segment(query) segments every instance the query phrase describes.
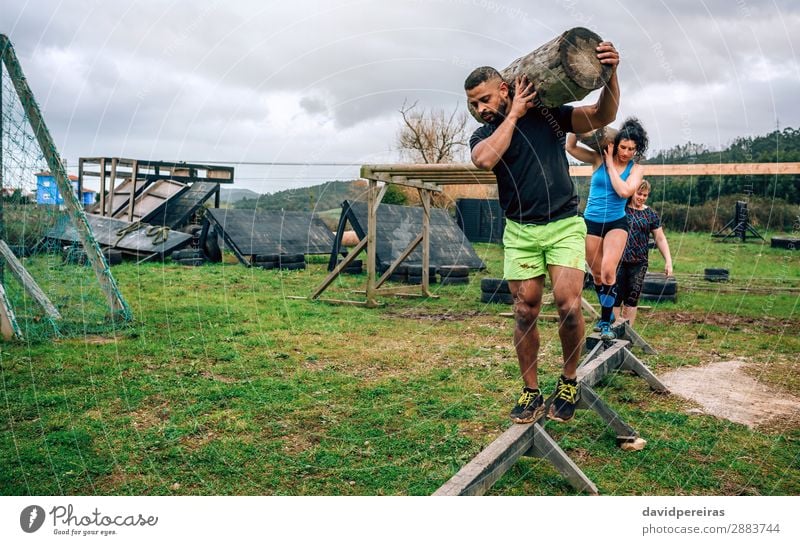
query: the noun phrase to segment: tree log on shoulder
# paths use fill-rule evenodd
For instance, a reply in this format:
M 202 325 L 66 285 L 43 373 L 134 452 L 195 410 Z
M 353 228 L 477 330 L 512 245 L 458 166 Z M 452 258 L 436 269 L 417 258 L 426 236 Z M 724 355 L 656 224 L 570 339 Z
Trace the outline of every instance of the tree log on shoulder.
M 586 28 L 576 27 L 567 31 L 528 54 L 514 61 L 500 73 L 513 90 L 514 82 L 517 76 L 524 75 L 533 83 L 537 93 L 537 97 L 543 106 L 555 107 L 571 102 L 581 100 L 591 92 L 604 86 L 611 77 L 612 67 L 601 63 L 597 57 L 596 47 L 603 41 L 600 36 Z M 484 123 L 470 105 L 469 110 L 479 123 Z

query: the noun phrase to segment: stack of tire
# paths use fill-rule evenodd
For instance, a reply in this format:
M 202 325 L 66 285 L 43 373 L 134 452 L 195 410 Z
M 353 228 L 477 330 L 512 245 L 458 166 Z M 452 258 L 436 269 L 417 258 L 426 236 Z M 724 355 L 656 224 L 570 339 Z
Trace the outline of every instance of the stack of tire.
M 67 264 L 87 265 L 89 262 L 88 256 L 82 247 L 77 245 L 67 245 L 62 248 L 62 263 Z M 106 248 L 102 250 L 107 262 L 109 266 L 117 265 L 122 263 L 122 252 L 120 251 Z
M 651 273 L 646 273 L 640 298 L 641 300 L 651 302 L 677 302 L 677 280 L 673 276 L 668 277 L 663 273 Z
M 397 266 L 393 272 L 387 280 L 391 281 L 396 282 L 408 283 L 408 265 L 402 264 Z M 378 273 L 381 277 L 388 269 L 388 265 L 382 263 L 378 268 Z
M 172 253 L 172 261 L 184 266 L 200 266 L 206 263 L 205 255 L 201 249 L 189 247 Z
M 253 266 L 268 270 L 276 269 L 287 270 L 304 270 L 306 266 L 304 254 L 269 254 L 265 255 L 254 255 L 251 262 Z
M 729 270 L 722 268 L 705 268 L 704 271 L 704 280 L 711 282 L 729 282 Z
M 363 273 L 363 260 L 355 259 L 349 263 L 344 269 L 342 269 L 341 273 L 346 274 L 351 274 L 355 275 Z M 337 262 L 341 263 L 342 259 Z
M 192 236 L 190 245 L 184 249 L 173 252 L 171 256 L 173 261 L 184 266 L 200 266 L 206 263 L 206 257 L 200 243 L 200 237 L 202 230 L 202 226 L 197 224 L 190 224 L 182 229 L 183 232 Z
M 445 285 L 469 284 L 469 276 L 470 270 L 468 266 L 462 265 L 448 265 L 446 266 L 440 266 L 437 271 L 439 275 L 441 284 Z
M 481 303 L 501 304 L 512 305 L 513 300 L 507 280 L 496 278 L 485 278 L 481 280 Z
M 410 284 L 422 284 L 423 265 L 412 264 L 407 266 L 407 278 L 406 282 Z M 429 284 L 433 284 L 436 283 L 436 268 L 431 266 L 428 270 Z

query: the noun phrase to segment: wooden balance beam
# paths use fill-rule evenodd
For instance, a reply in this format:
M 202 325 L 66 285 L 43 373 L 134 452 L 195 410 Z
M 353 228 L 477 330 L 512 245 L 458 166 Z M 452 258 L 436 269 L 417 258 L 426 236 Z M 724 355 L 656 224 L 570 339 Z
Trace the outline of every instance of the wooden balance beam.
M 576 491 L 595 495 L 599 493 L 597 487 L 566 454 L 544 428 L 546 415 L 530 424 L 514 424 L 436 491 L 433 495 L 441 496 L 460 495 L 482 495 L 488 490 L 523 456 L 543 458 L 549 461 Z M 668 389 L 629 349 L 633 343 L 623 338 L 608 342 L 601 341 L 598 334 L 590 335 L 591 347 L 587 338 L 587 352 L 577 371 L 580 388 L 580 398 L 576 408 L 595 411 L 602 420 L 615 431 L 617 444 L 623 450 L 642 450 L 647 442 L 610 407 L 599 396 L 592 388 L 609 374 L 619 369 L 631 370 L 646 381 L 653 390 L 668 394 Z M 617 326 L 618 335 L 622 335 L 627 324 Z M 552 396 L 545 401 L 545 415 L 552 401 Z

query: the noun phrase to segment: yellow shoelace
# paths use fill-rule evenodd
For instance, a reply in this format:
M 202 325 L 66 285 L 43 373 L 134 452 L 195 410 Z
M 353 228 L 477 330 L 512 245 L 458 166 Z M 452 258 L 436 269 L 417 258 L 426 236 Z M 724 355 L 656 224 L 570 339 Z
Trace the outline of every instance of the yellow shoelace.
M 523 391 L 517 403 L 522 406 L 526 406 L 533 401 L 537 394 L 533 393 L 534 392 Z
M 557 388 L 556 394 L 556 398 L 566 401 L 570 403 L 574 403 L 577 395 L 577 387 L 578 386 L 562 382 L 559 382 Z

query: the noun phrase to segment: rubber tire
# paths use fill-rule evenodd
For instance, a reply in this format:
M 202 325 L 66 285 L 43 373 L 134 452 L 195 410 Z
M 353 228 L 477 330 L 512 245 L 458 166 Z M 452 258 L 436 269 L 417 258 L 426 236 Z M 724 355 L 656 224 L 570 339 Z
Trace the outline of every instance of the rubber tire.
M 202 229 L 202 225 L 196 224 L 189 224 L 179 230 L 182 232 L 194 236 L 194 235 L 199 233 Z
M 704 271 L 704 280 L 712 282 L 725 282 L 729 281 L 729 270 L 721 268 L 705 268 Z
M 363 261 L 359 259 L 355 259 L 348 264 L 347 268 L 356 268 L 361 269 L 363 266 Z M 342 259 L 338 260 L 337 265 L 341 263 L 343 260 Z
M 469 284 L 471 278 L 467 277 L 445 277 L 441 279 L 441 285 L 452 285 Z
M 416 264 L 412 264 L 407 266 L 407 272 L 408 276 L 421 277 L 422 275 L 423 269 L 422 265 Z M 435 277 L 436 273 L 436 268 L 432 266 L 429 266 L 429 277 Z
M 266 270 L 272 270 L 276 268 L 277 268 L 277 264 L 273 262 L 255 262 L 251 264 L 253 265 L 251 266 L 259 268 Z
M 415 276 L 409 275 L 407 279 L 407 283 L 412 284 L 422 284 L 422 276 Z M 435 284 L 438 282 L 437 281 L 435 276 L 430 276 L 429 279 L 429 284 Z
M 123 260 L 123 255 L 121 251 L 117 250 L 105 249 L 103 253 L 109 266 L 112 266 L 121 264 Z
M 173 260 L 192 259 L 197 259 L 201 258 L 205 259 L 204 255 L 202 251 L 190 248 L 186 248 L 188 249 L 179 250 L 173 253 L 172 256 Z
M 792 237 L 772 237 L 770 244 L 772 248 L 777 248 L 793 250 L 800 250 L 800 238 Z
M 206 262 L 205 258 L 188 258 L 186 259 L 178 259 L 177 262 L 178 263 L 185 266 L 203 266 Z
M 252 256 L 251 263 L 278 263 L 279 254 L 268 254 L 266 255 L 256 255 Z
M 651 302 L 677 302 L 677 294 L 660 294 L 646 293 L 642 292 L 640 296 L 640 300 Z
M 447 278 L 461 278 L 469 276 L 470 270 L 468 266 L 460 265 L 452 265 L 450 266 L 442 266 L 438 268 L 437 272 L 442 279 Z
M 677 280 L 673 277 L 666 277 L 665 275 L 656 273 L 647 273 L 643 282 L 642 293 L 646 293 L 656 295 L 675 295 L 677 292 Z
M 390 275 L 387 280 L 389 281 L 406 283 L 408 279 L 408 278 L 407 274 L 401 274 L 395 273 L 391 275 Z
M 494 278 L 483 278 L 480 285 L 482 292 L 491 294 L 500 293 L 510 294 L 510 288 L 507 280 Z
M 481 292 L 481 302 L 483 303 L 500 304 L 513 305 L 513 298 L 510 293 L 493 293 Z
M 303 270 L 307 267 L 305 261 L 300 262 L 288 263 L 282 263 L 277 266 L 278 269 L 285 270 Z
M 207 235 L 203 249 L 205 256 L 210 262 L 217 263 L 222 262 L 222 253 L 217 236 L 211 228 Z
M 300 263 L 305 263 L 305 254 L 280 254 L 277 259 L 277 263 L 278 263 L 280 267 L 284 268 L 285 265 Z

